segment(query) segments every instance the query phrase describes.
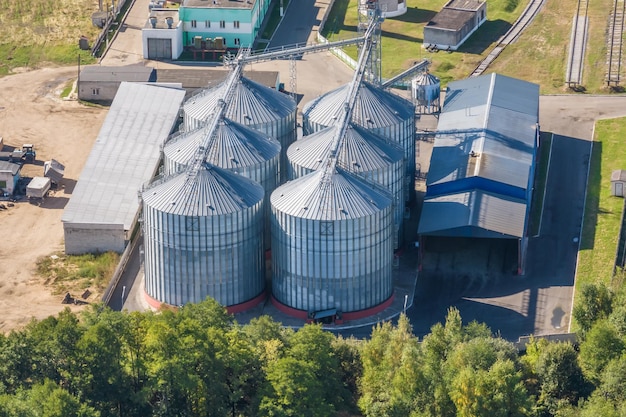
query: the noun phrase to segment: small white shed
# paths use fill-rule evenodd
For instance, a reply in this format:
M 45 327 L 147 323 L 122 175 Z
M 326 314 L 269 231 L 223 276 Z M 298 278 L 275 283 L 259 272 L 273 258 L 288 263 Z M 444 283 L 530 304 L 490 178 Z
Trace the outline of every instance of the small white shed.
M 28 198 L 38 198 L 40 199 L 45 197 L 51 186 L 51 182 L 50 178 L 46 177 L 34 177 L 29 183 L 26 188 L 26 194 Z
M 626 170 L 613 170 L 611 177 L 611 196 L 624 197 L 624 193 L 626 186 Z

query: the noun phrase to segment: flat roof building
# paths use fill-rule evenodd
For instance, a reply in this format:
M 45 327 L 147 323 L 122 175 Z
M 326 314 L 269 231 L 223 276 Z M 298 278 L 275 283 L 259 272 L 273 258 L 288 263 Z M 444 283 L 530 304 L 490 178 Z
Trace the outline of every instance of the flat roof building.
M 110 251 L 122 252 L 138 219 L 139 207 L 138 192 L 143 185 L 156 175 L 160 159 L 160 146 L 173 131 L 179 119 L 179 110 L 185 95 L 185 90 L 154 85 L 122 82 L 68 203 L 62 216 L 65 238 L 65 250 L 67 254 L 93 253 Z
M 457 50 L 470 36 L 481 25 L 486 21 L 486 1 L 482 0 L 451 0 L 424 26 L 423 46 L 428 49 Z

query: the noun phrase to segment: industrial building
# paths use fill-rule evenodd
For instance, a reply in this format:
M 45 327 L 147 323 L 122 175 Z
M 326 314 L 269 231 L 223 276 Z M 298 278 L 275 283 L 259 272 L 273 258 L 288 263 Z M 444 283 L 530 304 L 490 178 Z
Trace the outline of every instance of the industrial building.
M 400 16 L 406 13 L 407 9 L 406 0 L 379 0 L 375 2 L 372 0 L 358 0 L 361 4 L 360 10 L 366 10 L 368 5 L 372 5 L 376 4 L 380 9 L 382 18 L 390 18 Z
M 269 199 L 270 195 L 279 184 L 279 161 L 281 148 L 278 141 L 259 131 L 254 130 L 225 118 L 221 117 L 215 131 L 208 131 L 204 128 L 199 128 L 193 131 L 174 135 L 165 143 L 163 150 L 164 164 L 164 174 L 169 175 L 184 171 L 193 160 L 199 150 L 199 144 L 203 144 L 203 151 L 206 155 L 205 161 L 218 167 L 226 169 L 251 179 L 261 185 L 265 192 L 265 249 L 270 249 L 270 233 L 269 226 L 270 222 Z
M 183 107 L 183 127 L 185 131 L 191 131 L 203 126 L 214 113 L 217 106 L 227 92 L 229 97 L 225 110 L 225 117 L 231 120 L 260 131 L 277 140 L 281 146 L 281 155 L 279 168 L 281 183 L 286 179 L 286 149 L 297 139 L 296 120 L 297 105 L 291 96 L 276 91 L 244 77 L 240 77 L 236 82 L 231 91 L 226 91 L 227 83 L 223 83 L 212 88 L 208 88 L 187 100 Z
M 415 106 L 410 102 L 396 95 L 368 82 L 362 82 L 357 86 L 358 90 L 351 121 L 360 126 L 398 145 L 403 149 L 405 160 L 405 197 L 407 201 L 412 200 L 415 181 Z M 303 109 L 303 133 L 307 135 L 336 124 L 341 114 L 344 110 L 344 104 L 352 85 L 348 84 L 329 92 L 306 104 Z
M 95 253 L 109 251 L 122 252 L 137 222 L 139 211 L 138 190 L 157 173 L 160 157 L 160 146 L 173 131 L 179 119 L 179 110 L 185 95 L 185 90 L 152 85 L 122 82 L 111 106 L 62 217 L 65 239 L 65 253 L 70 254 Z
M 343 135 L 337 156 L 337 165 L 389 191 L 393 198 L 394 224 L 394 249 L 398 248 L 403 242 L 403 226 L 405 204 L 404 175 L 404 152 L 397 144 L 387 141 L 383 138 L 353 123 L 349 124 Z M 295 179 L 322 168 L 325 162 L 331 154 L 333 142 L 341 126 L 331 126 L 307 136 L 293 143 L 288 150 L 287 155 L 289 162 L 289 180 Z
M 263 212 L 264 190 L 259 184 L 245 177 L 203 162 L 198 170 L 189 170 L 157 181 L 142 191 L 145 258 L 145 290 L 149 302 L 156 307 L 163 303 L 177 306 L 192 302 L 200 302 L 210 295 L 224 306 L 235 306 L 243 304 L 243 308 L 262 294 L 265 287 L 265 259 L 263 247 Z
M 0 195 L 5 193 L 11 195 L 15 192 L 18 182 L 20 178 L 20 173 L 21 165 L 5 161 L 0 161 Z
M 78 99 L 105 105 L 110 105 L 115 97 L 122 82 L 156 82 L 156 74 L 154 68 L 140 65 L 118 66 L 113 67 L 97 65 L 82 66 L 77 83 Z
M 270 0 L 183 0 L 178 10 L 158 9 L 152 8 L 148 19 L 142 31 L 143 55 L 145 59 L 178 59 L 186 48 L 199 53 L 202 59 L 217 59 L 216 52 L 225 53 L 230 49 L 235 49 L 252 46 L 257 36 L 271 2 Z
M 290 314 L 304 318 L 317 312 L 337 309 L 343 314 L 372 309 L 389 300 L 393 293 L 392 269 L 393 255 L 393 209 L 391 196 L 388 192 L 374 189 L 371 184 L 341 169 L 326 168 L 284 184 L 272 193 L 271 200 L 273 216 L 272 225 L 272 294 L 280 309 Z
M 442 10 L 433 17 L 424 27 L 423 46 L 427 49 L 452 50 L 457 50 L 486 20 L 487 3 L 483 0 L 450 0 L 445 5 Z
M 448 83 L 443 109 L 440 115 L 426 184 L 427 188 L 421 214 L 418 231 L 420 236 L 436 236 L 505 239 L 517 239 L 519 243 L 519 263 L 521 268 L 524 260 L 537 149 L 539 137 L 538 113 L 539 109 L 539 85 L 496 74 L 490 74 Z

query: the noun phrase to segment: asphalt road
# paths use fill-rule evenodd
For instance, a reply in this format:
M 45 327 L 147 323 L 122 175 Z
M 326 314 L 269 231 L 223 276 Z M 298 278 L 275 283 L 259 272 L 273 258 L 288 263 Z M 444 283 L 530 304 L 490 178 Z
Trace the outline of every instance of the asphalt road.
M 275 31 L 268 45 L 267 49 L 275 49 L 298 44 L 302 45 L 313 42 L 326 7 L 328 7 L 329 3 L 312 0 L 299 0 L 297 1 L 290 1 L 285 13 L 284 17 Z

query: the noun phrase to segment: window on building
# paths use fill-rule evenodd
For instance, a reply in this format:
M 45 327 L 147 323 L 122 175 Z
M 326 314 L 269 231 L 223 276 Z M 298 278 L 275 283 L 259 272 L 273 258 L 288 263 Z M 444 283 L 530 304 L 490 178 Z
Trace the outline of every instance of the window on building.
M 92 95 L 99 95 L 99 88 L 93 88 L 92 91 Z
M 222 20 L 220 22 L 220 28 L 225 28 L 225 22 L 226 21 Z
M 211 23 L 210 20 L 206 20 L 205 22 L 205 26 L 206 28 L 210 28 L 211 27 Z
M 192 28 L 196 28 L 197 26 L 197 21 L 195 20 L 191 20 L 191 26 Z
M 234 21 L 233 23 L 233 27 L 237 29 L 240 27 L 240 22 L 238 21 Z
M 236 45 L 240 45 L 240 38 L 235 38 L 234 40 L 234 44 Z

